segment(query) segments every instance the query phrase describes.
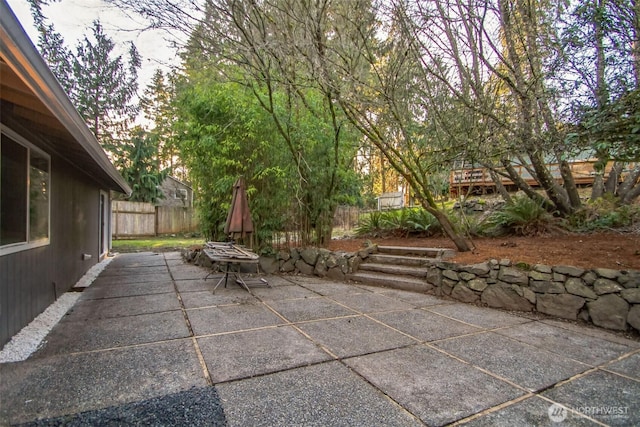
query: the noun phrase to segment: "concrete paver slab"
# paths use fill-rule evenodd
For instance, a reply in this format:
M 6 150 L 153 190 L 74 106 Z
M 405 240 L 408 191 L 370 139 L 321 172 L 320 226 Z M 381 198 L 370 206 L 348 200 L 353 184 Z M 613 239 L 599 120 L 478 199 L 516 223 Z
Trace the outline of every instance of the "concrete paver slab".
M 108 298 L 166 293 L 174 292 L 174 284 L 170 281 L 165 281 L 163 282 L 137 283 L 128 284 L 124 286 L 114 285 L 104 285 L 100 286 L 92 285 L 82 292 L 81 300 Z
M 598 424 L 578 414 L 567 411 L 554 413 L 555 406 L 551 408 L 554 404 L 538 397 L 530 397 L 530 398 L 520 401 L 496 411 L 464 423 L 459 425 L 469 427 L 511 427 L 515 426 L 522 427 L 583 427 L 597 426 Z M 553 418 L 558 421 L 553 421 L 549 415 L 550 411 Z M 564 416 L 563 422 L 558 420 Z
M 288 326 L 284 326 L 258 330 L 198 338 L 199 345 L 213 382 L 216 383 L 265 374 L 330 360 L 330 356 L 292 327 Z
M 161 253 L 147 252 L 143 252 L 139 253 L 129 253 L 120 255 L 110 262 L 109 266 L 114 267 L 121 267 L 133 268 L 153 266 L 161 266 L 166 265 L 165 259 Z
M 118 267 L 108 266 L 100 275 L 101 278 L 116 276 L 142 275 L 157 274 L 164 274 L 168 273 L 168 269 L 166 265 L 159 265 L 157 266 L 146 266 L 133 268 L 125 267 Z
M 186 326 L 182 312 L 179 310 L 173 311 L 115 318 L 95 319 L 91 321 L 65 322 L 57 324 L 46 338 L 46 344 L 35 354 L 40 357 L 59 354 L 112 348 L 188 337 L 189 332 Z
M 201 267 L 187 264 L 182 264 L 184 265 L 169 266 L 169 269 L 174 280 L 189 280 L 204 279 L 212 270 Z M 209 275 L 209 280 L 211 277 Z
M 302 330 L 337 356 L 341 358 L 366 354 L 378 351 L 393 349 L 415 343 L 412 339 L 366 317 L 359 316 L 317 321 L 298 325 Z
M 180 258 L 165 258 L 165 261 L 166 263 L 169 267 L 174 266 L 180 266 L 185 264 L 185 263 L 184 259 Z
M 270 301 L 290 299 L 299 299 L 317 297 L 318 294 L 300 286 L 292 284 L 289 286 L 282 286 L 271 288 L 259 288 L 251 289 L 252 293 L 264 301 Z
M 180 294 L 186 309 L 234 304 L 239 304 L 258 303 L 257 299 L 243 289 L 226 289 L 222 291 L 218 291 L 214 294 L 209 290 L 193 292 L 187 292 Z
M 67 313 L 61 321 L 76 321 L 103 318 L 109 318 L 162 312 L 165 311 L 178 310 L 181 308 L 175 292 L 156 294 L 92 300 L 79 300 Z
M 229 427 L 240 426 L 316 426 L 320 427 L 333 426 L 418 426 L 422 424 L 381 393 L 338 362 L 328 362 L 316 365 L 277 373 L 241 381 L 217 385 L 218 393 L 222 402 Z
M 440 314 L 471 324 L 485 328 L 496 328 L 530 322 L 531 320 L 522 317 L 516 316 L 494 309 L 479 307 L 467 304 L 456 303 L 458 304 L 452 304 L 433 307 L 428 307 L 427 310 Z
M 235 305 L 187 310 L 187 314 L 194 332 L 197 335 L 204 335 L 245 330 L 269 326 L 273 326 L 286 323 L 275 314 L 262 304 L 241 304 Z
M 450 339 L 435 343 L 436 346 L 472 364 L 483 368 L 501 377 L 508 379 L 528 390 L 533 391 L 542 389 L 584 371 L 588 370 L 589 366 L 566 358 L 542 349 L 534 347 L 495 333 L 490 332 Z
M 266 280 L 272 288 L 276 288 L 297 285 L 294 277 L 286 276 L 281 276 L 259 273 L 261 274 L 244 274 L 243 272 L 242 277 L 251 283 L 260 281 L 262 279 Z M 260 287 L 256 287 L 252 289 L 264 289 Z
M 614 426 L 625 426 L 640 425 L 640 382 L 625 378 L 615 374 L 598 370 L 549 390 L 543 393 L 544 396 L 567 407 L 590 417 L 599 422 Z
M 269 306 L 271 307 L 291 322 L 296 322 L 331 318 L 356 314 L 356 312 L 327 299 L 319 297 L 299 300 L 282 300 L 269 302 Z
M 294 280 L 302 286 L 324 296 L 349 293 L 362 293 L 363 289 L 354 285 L 341 282 L 334 282 L 326 280 L 318 279 L 314 281 L 306 280 L 301 280 L 301 277 L 296 277 Z
M 182 262 L 183 262 L 183 258 L 182 253 L 178 251 L 173 251 L 175 252 L 164 252 L 163 255 L 166 260 L 179 260 Z
M 378 313 L 371 315 L 376 319 L 413 337 L 418 341 L 427 342 L 481 331 L 482 329 L 471 325 L 453 320 L 425 310 L 415 309 L 403 311 L 384 313 Z
M 417 345 L 406 348 L 346 359 L 347 364 L 386 394 L 415 415 L 428 425 L 443 425 L 466 417 L 470 415 L 523 395 L 524 392 L 473 367 L 423 345 Z
M 155 397 L 188 389 L 195 386 L 204 387 L 206 382 L 190 339 L 170 342 L 98 352 L 55 356 L 44 359 L 31 359 L 23 362 L 0 365 L 0 423 L 17 423 L 81 412 Z
M 54 418 L 50 418 L 24 424 L 25 427 L 48 426 L 83 427 L 92 426 L 194 426 L 225 427 L 226 423 L 222 406 L 216 391 L 212 386 L 202 388 L 193 388 L 185 391 L 136 402 Z
M 139 275 L 135 274 L 129 275 L 125 275 L 101 276 L 96 279 L 91 286 L 93 287 L 104 286 L 115 286 L 126 285 L 136 283 L 167 282 L 171 280 L 168 270 L 164 273 L 152 273 L 144 275 Z
M 188 292 L 201 291 L 205 291 L 212 292 L 217 282 L 221 275 L 211 275 L 207 280 L 197 279 L 175 280 L 176 287 L 181 294 Z
M 406 310 L 412 308 L 411 304 L 392 297 L 377 293 L 367 292 L 363 293 L 353 293 L 332 295 L 331 298 L 357 311 L 364 313 L 370 313 L 397 310 Z
M 607 362 L 633 350 L 631 347 L 578 333 L 543 323 L 537 323 L 516 325 L 496 332 L 549 351 L 592 365 L 597 365 Z
M 608 370 L 628 376 L 636 379 L 640 381 L 640 353 L 636 353 L 623 359 L 610 364 L 605 367 Z
M 631 340 L 623 336 L 595 326 L 586 324 L 581 324 L 573 323 L 568 321 L 551 319 L 544 319 L 540 322 L 564 329 L 566 329 L 586 335 L 621 344 L 629 347 L 640 348 L 640 341 L 635 340 Z
M 378 292 L 391 297 L 397 298 L 410 304 L 415 308 L 447 304 L 452 304 L 452 301 L 446 300 L 430 295 L 414 292 L 385 288 L 378 288 L 378 290 L 371 290 L 374 292 Z

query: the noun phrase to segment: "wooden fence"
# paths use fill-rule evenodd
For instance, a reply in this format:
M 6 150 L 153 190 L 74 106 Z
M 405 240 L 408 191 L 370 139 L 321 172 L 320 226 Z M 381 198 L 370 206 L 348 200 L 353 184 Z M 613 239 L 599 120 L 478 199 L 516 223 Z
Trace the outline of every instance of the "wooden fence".
M 122 238 L 152 236 L 167 234 L 179 234 L 199 231 L 199 224 L 193 207 L 187 207 L 155 206 L 149 203 L 121 201 L 112 201 L 112 235 L 114 239 Z

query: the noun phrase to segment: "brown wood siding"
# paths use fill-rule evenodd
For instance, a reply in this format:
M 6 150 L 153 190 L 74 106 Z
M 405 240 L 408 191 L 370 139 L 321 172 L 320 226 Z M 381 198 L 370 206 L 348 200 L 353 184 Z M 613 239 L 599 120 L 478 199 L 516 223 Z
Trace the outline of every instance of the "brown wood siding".
M 0 348 L 4 345 L 11 337 L 54 302 L 56 297 L 69 290 L 86 271 L 99 260 L 99 196 L 100 186 L 88 179 L 86 174 L 51 152 L 51 190 L 50 245 L 0 256 Z M 91 254 L 91 259 L 83 260 L 82 254 Z

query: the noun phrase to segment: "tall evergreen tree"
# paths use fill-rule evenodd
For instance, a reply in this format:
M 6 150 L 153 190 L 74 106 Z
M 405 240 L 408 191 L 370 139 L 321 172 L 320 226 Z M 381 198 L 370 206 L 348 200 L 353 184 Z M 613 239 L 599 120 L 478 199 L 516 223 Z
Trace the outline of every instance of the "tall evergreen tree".
M 164 197 L 159 187 L 167 175 L 167 171 L 161 171 L 158 166 L 156 141 L 146 132 L 142 128 L 138 126 L 131 131 L 131 137 L 124 143 L 120 147 L 121 154 L 116 162 L 116 165 L 132 189 L 132 193 L 129 199 L 130 201 L 156 203 Z
M 50 3 L 45 0 L 29 0 L 31 12 L 35 26 L 38 32 L 38 49 L 50 68 L 61 84 L 67 94 L 73 92 L 74 84 L 72 72 L 73 53 L 66 47 L 63 36 L 57 32 L 52 24 L 48 22 L 43 12 L 42 7 Z
M 121 55 L 113 56 L 115 44 L 105 33 L 99 20 L 95 20 L 92 27 L 93 40 L 86 36 L 77 46 L 73 62 L 73 76 L 75 83 L 74 90 L 71 95 L 76 107 L 105 150 L 115 159 L 124 154 L 119 148 L 119 141 L 127 137 L 127 126 L 131 124 L 138 111 L 138 106 L 134 103 L 138 87 L 137 72 L 141 65 L 141 59 L 134 44 L 130 44 L 128 54 L 128 64 L 124 63 Z
M 156 69 L 151 81 L 144 90 L 144 94 L 140 100 L 140 105 L 144 118 L 147 122 L 145 126 L 148 130 L 149 137 L 156 141 L 158 149 L 157 156 L 160 168 L 166 168 L 170 176 L 176 176 L 183 180 L 186 180 L 186 172 L 179 156 L 179 151 L 174 125 L 176 121 L 176 108 L 173 103 L 175 96 L 175 74 L 165 76 L 161 69 Z

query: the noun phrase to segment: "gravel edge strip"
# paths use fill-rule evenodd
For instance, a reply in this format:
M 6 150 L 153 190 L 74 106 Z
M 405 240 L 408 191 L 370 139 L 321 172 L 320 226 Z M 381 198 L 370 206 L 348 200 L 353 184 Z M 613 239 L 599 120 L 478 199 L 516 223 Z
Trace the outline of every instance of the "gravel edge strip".
M 15 335 L 11 339 L 0 351 L 0 363 L 18 362 L 26 360 L 33 352 L 37 350 L 41 343 L 50 331 L 82 295 L 78 292 L 67 292 L 61 296 L 43 312 Z M 95 280 L 104 269 L 115 257 L 108 257 L 91 267 L 78 281 L 74 286 L 76 288 L 86 288 Z

